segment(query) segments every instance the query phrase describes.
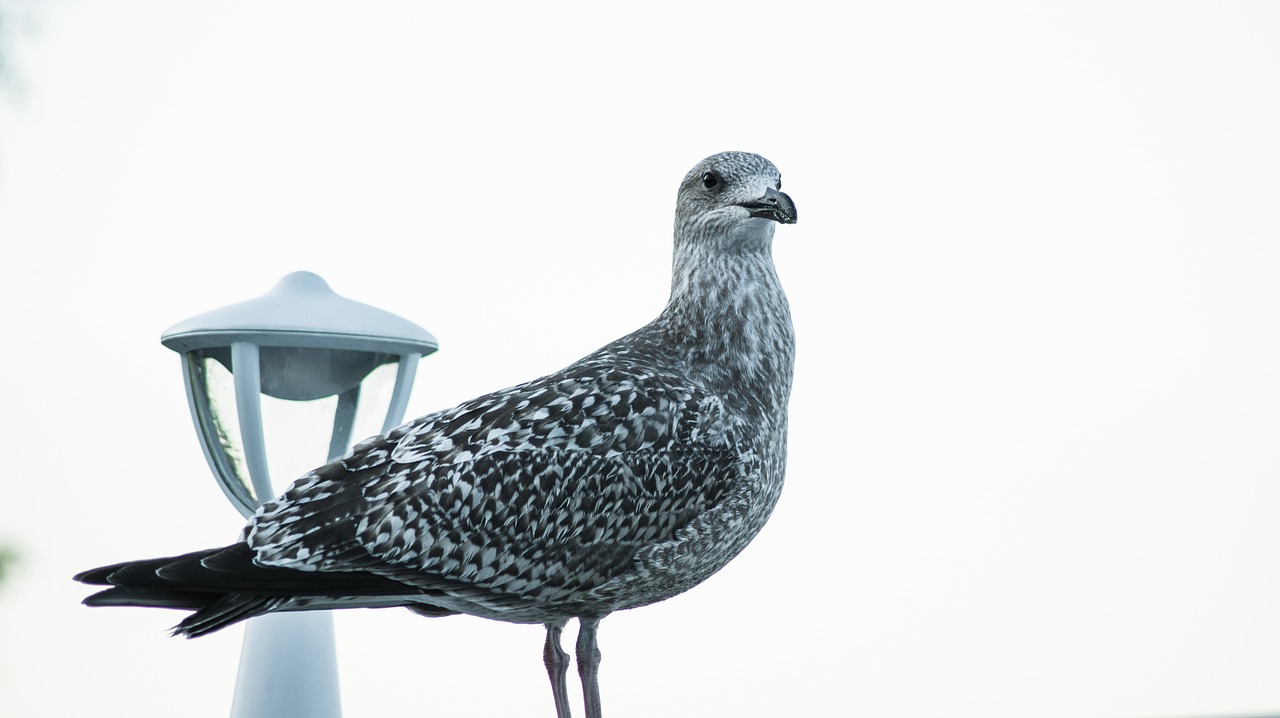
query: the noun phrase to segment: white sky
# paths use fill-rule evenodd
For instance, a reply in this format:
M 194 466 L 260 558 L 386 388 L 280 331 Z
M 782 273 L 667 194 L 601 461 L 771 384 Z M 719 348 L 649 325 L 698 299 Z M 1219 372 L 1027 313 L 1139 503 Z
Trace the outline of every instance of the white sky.
M 0 103 L 0 288 L 6 341 L 0 541 L 18 547 L 24 560 L 0 591 L 0 715 L 225 716 L 230 707 L 241 629 L 190 642 L 167 638 L 177 612 L 83 609 L 73 572 L 103 563 L 191 550 L 232 541 L 241 521 L 209 475 L 188 417 L 177 357 L 157 342 L 164 328 L 203 311 L 260 294 L 293 269 L 317 271 L 341 294 L 399 313 L 435 332 L 444 348 L 421 365 L 412 416 L 553 370 L 655 316 L 666 297 L 671 216 L 677 182 L 694 162 L 723 148 L 758 151 L 779 165 L 802 220 L 777 232 L 776 256 L 800 334 L 788 483 L 772 523 L 735 563 L 688 594 L 601 624 L 603 703 L 608 715 L 820 715 L 1150 718 L 1280 712 L 1280 208 L 1280 5 L 1262 2 L 882 3 L 650 2 L 624 11 L 590 3 L 58 2 L 36 7 L 32 29 L 9 42 L 19 83 Z M 538 629 L 460 618 L 429 621 L 400 610 L 337 615 L 345 715 L 551 715 Z

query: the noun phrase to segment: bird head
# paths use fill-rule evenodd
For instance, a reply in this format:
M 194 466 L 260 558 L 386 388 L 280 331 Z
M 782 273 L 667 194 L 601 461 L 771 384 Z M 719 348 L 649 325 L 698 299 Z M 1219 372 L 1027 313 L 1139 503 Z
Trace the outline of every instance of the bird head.
M 715 154 L 701 161 L 685 176 L 678 193 L 676 220 L 677 238 L 686 241 L 710 240 L 717 237 L 736 238 L 741 243 L 755 237 L 767 242 L 772 236 L 775 223 L 789 224 L 797 222 L 796 207 L 790 197 L 781 191 L 781 176 L 776 167 L 767 159 L 752 153 L 731 151 Z

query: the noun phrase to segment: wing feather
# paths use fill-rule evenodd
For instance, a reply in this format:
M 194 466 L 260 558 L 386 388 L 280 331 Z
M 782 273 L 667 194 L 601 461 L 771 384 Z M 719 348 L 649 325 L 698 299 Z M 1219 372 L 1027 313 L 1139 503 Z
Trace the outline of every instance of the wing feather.
M 643 366 L 612 362 L 585 360 L 564 371 L 433 414 L 358 446 L 351 454 L 300 479 L 285 495 L 263 507 L 245 531 L 260 563 L 313 571 L 369 571 L 435 590 L 447 585 L 460 595 L 466 585 L 486 593 L 549 601 L 598 585 L 627 570 L 640 547 L 671 539 L 679 528 L 720 501 L 751 470 L 742 459 L 753 452 L 740 441 L 719 400 L 676 376 Z

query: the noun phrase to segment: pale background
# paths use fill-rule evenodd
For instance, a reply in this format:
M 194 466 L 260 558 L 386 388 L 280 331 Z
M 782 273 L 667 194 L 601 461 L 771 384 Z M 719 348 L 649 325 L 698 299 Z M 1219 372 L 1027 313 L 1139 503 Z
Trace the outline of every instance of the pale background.
M 736 562 L 688 595 L 607 619 L 601 627 L 603 701 L 608 716 L 1147 717 L 1280 713 L 1280 4 L 1265 2 L 878 3 L 734 2 L 563 3 L 102 2 L 22 3 L 24 20 L 4 35 L 11 70 L 0 106 L 0 288 L 4 325 L 0 537 L 23 557 L 0 591 L 0 716 L 226 716 L 242 631 L 187 642 L 165 636 L 177 612 L 83 609 L 73 572 L 103 563 L 229 543 L 242 523 L 208 474 L 186 411 L 177 357 L 157 342 L 165 327 L 205 310 L 260 294 L 293 269 L 317 271 L 341 294 L 397 312 L 436 333 L 443 349 L 422 363 L 410 414 L 427 412 L 553 370 L 654 317 L 665 299 L 676 184 L 697 159 L 727 148 L 760 152 L 779 166 L 802 219 L 777 231 L 776 257 L 800 335 L 788 484 L 771 524 Z M 346 716 L 551 715 L 538 629 L 460 618 L 430 621 L 402 611 L 349 611 L 336 618 Z

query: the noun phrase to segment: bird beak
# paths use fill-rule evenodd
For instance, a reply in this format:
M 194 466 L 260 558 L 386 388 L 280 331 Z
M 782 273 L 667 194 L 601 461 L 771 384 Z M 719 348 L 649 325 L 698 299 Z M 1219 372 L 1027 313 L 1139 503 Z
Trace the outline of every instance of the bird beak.
M 757 199 L 741 203 L 740 205 L 748 210 L 750 216 L 770 219 L 783 224 L 797 223 L 797 211 L 794 203 L 788 195 L 772 188 L 768 188 L 763 196 Z

